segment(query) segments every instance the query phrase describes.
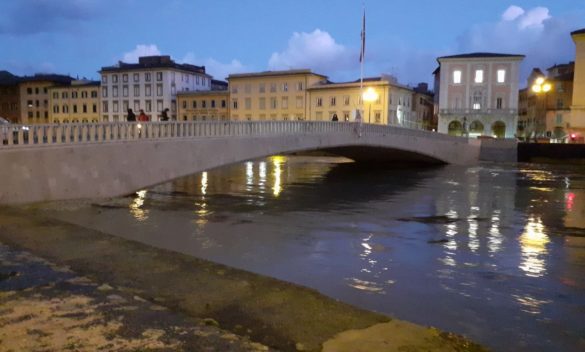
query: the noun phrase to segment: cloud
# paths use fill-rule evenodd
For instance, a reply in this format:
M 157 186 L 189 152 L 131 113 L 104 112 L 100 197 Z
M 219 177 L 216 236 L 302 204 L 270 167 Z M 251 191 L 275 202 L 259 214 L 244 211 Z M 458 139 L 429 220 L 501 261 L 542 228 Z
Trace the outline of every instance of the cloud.
M 552 16 L 548 8 L 538 7 L 526 9 L 514 5 L 507 8 L 503 13 L 499 21 L 477 25 L 462 34 L 457 40 L 456 53 L 485 51 L 490 52 L 500 52 L 526 55 L 521 71 L 521 83 L 523 83 L 533 67 L 545 68 L 557 63 L 564 63 L 574 59 L 574 46 L 569 34 L 574 28 L 579 27 L 579 16 L 572 17 L 568 16 Z
M 25 35 L 56 31 L 70 31 L 73 27 L 77 32 L 82 23 L 100 16 L 105 12 L 105 6 L 103 2 L 99 0 L 20 0 L 16 1 L 6 2 L 0 5 L 0 12 L 4 13 L 0 21 L 0 34 Z
M 238 73 L 250 71 L 251 69 L 242 64 L 239 60 L 233 59 L 227 63 L 223 63 L 213 58 L 199 59 L 197 57 L 194 53 L 190 52 L 184 56 L 182 62 L 197 65 L 204 65 L 206 68 L 206 72 L 211 75 L 216 79 L 223 80 L 231 73 Z
M 143 56 L 147 56 L 162 55 L 156 44 L 138 44 L 134 50 L 124 53 L 122 57 L 122 61 L 128 63 L 137 63 L 139 57 Z
M 302 33 L 295 32 L 289 40 L 287 48 L 281 52 L 276 52 L 271 55 L 268 65 L 270 69 L 287 69 L 310 68 L 317 72 L 323 72 L 328 73 L 355 68 L 358 60 L 358 53 L 353 51 L 342 45 L 336 42 L 334 38 L 327 32 L 316 28 L 312 33 L 300 32 Z

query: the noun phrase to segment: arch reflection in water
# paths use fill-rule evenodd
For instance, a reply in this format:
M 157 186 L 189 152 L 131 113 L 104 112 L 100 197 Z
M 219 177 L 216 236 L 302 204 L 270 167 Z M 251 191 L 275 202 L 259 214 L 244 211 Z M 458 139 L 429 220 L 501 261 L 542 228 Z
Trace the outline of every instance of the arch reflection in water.
M 137 192 L 136 191 L 136 196 L 132 202 L 129 206 L 130 212 L 135 219 L 139 221 L 144 221 L 148 219 L 148 210 L 143 209 L 144 204 L 147 192 L 147 190 L 142 190 Z
M 549 237 L 545 232 L 545 228 L 540 217 L 530 217 L 526 224 L 523 232 L 519 239 L 521 248 L 522 256 L 521 263 L 519 267 L 523 272 L 524 270 L 526 276 L 533 277 L 542 277 L 546 272 L 546 257 L 548 253 L 547 245 L 550 241 Z

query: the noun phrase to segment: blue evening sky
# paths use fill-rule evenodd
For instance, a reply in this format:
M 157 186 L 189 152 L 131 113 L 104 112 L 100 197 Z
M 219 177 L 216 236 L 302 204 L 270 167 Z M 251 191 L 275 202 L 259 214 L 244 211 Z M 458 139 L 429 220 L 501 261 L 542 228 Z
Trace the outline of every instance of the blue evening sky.
M 228 73 L 293 68 L 310 68 L 335 80 L 355 79 L 359 77 L 359 57 L 362 4 L 359 0 L 28 0 L 0 0 L 0 68 L 19 74 L 31 74 L 37 72 L 53 72 L 97 78 L 100 67 L 114 64 L 119 60 L 134 61 L 138 55 L 169 54 L 177 61 L 205 65 L 209 73 L 222 80 Z M 527 55 L 522 70 L 522 80 L 533 66 L 543 68 L 574 59 L 574 47 L 569 35 L 570 31 L 585 27 L 585 0 L 450 0 L 438 1 L 366 0 L 366 75 L 393 74 L 403 83 L 412 84 L 421 81 L 431 82 L 437 56 L 476 51 L 507 52 Z

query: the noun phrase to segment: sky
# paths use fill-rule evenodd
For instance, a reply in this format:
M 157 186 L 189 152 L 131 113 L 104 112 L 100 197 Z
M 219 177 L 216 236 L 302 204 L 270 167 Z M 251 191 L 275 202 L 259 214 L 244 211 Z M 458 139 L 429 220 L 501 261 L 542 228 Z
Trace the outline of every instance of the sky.
M 120 61 L 135 62 L 140 55 L 169 55 L 177 62 L 206 66 L 207 72 L 219 80 L 232 73 L 298 68 L 310 68 L 315 72 L 327 75 L 334 81 L 354 80 L 360 77 L 359 53 L 361 44 L 362 0 L 0 0 L 0 69 L 20 75 L 47 72 L 97 79 L 100 67 L 113 65 Z M 366 32 L 365 76 L 376 76 L 383 73 L 396 76 L 400 83 L 414 85 L 419 82 L 432 82 L 437 57 L 472 52 L 496 52 L 527 55 L 521 67 L 521 86 L 533 67 L 546 68 L 555 64 L 574 60 L 575 50 L 569 32 L 585 27 L 585 0 L 443 0 L 365 0 Z

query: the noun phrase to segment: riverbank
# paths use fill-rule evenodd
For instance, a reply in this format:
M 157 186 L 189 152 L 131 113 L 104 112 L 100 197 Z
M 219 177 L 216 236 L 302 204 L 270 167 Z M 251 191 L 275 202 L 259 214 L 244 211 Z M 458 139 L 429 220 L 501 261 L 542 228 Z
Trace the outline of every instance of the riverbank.
M 241 336 L 249 336 L 250 340 L 284 351 L 304 350 L 309 351 L 344 351 L 396 351 L 400 350 L 423 351 L 482 351 L 481 347 L 455 335 L 440 332 L 436 330 L 392 319 L 386 316 L 354 307 L 329 298 L 310 289 L 173 252 L 122 239 L 111 235 L 41 216 L 30 209 L 25 211 L 13 208 L 1 208 L 0 213 L 0 241 L 15 249 L 29 251 L 90 280 L 95 284 L 105 284 L 132 297 L 136 296 L 148 302 L 168 309 L 172 312 L 206 322 L 217 322 L 220 327 Z M 8 305 L 2 302 L 3 312 Z M 242 343 L 248 343 L 246 338 L 241 338 Z M 91 286 L 94 292 L 100 286 Z M 259 344 L 251 348 L 261 348 Z

